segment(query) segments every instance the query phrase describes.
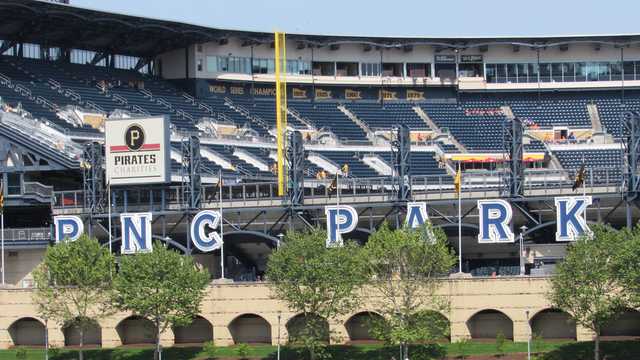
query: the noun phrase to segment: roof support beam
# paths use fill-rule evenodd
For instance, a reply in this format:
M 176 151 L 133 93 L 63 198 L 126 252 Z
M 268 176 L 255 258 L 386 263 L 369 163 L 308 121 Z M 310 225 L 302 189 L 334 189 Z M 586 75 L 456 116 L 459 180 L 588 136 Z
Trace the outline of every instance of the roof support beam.
M 148 64 L 152 61 L 152 58 L 139 58 L 138 62 L 136 64 L 133 69 L 133 70 L 138 71 Z
M 8 50 L 13 47 L 17 44 L 17 41 L 15 40 L 6 40 L 4 41 L 3 42 L 1 47 L 0 45 L 0 55 L 1 55 Z
M 103 51 L 104 52 L 96 52 L 96 53 L 90 63 L 90 65 L 92 65 L 94 66 L 104 59 L 106 59 L 109 55 L 108 53 Z

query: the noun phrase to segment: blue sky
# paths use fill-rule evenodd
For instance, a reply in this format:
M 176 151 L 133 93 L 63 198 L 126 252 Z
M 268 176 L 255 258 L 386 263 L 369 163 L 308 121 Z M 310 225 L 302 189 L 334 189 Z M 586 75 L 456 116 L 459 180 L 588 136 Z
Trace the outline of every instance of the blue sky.
M 518 0 L 344 0 L 135 0 L 70 0 L 73 5 L 136 15 L 180 21 L 222 28 L 265 31 L 279 30 L 296 33 L 339 34 L 381 36 L 484 36 L 530 35 L 564 35 L 640 33 L 637 17 L 640 9 L 640 2 L 633 0 L 536 0 L 530 1 Z

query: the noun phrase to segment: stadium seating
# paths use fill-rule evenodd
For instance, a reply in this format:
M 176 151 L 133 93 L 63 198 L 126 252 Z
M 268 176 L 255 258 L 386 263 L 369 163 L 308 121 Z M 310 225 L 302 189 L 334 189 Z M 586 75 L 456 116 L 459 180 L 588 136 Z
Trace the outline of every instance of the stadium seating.
M 337 104 L 332 102 L 315 102 L 315 103 L 299 101 L 289 101 L 288 106 L 296 110 L 304 117 L 308 119 L 319 129 L 331 130 L 339 138 L 347 140 L 355 140 L 366 141 L 366 136 L 365 132 L 342 112 L 337 108 Z
M 352 151 L 322 151 L 320 154 L 332 161 L 339 167 L 343 166 L 346 163 L 349 167 L 349 176 L 358 177 L 376 177 L 381 175 L 360 160 L 360 154 Z
M 622 177 L 621 168 L 623 160 L 621 150 L 603 149 L 598 149 L 588 148 L 590 149 L 554 151 L 554 155 L 557 157 L 564 169 L 568 171 L 572 179 L 580 168 L 583 162 L 587 171 L 587 177 L 584 184 L 589 184 L 593 181 L 594 184 L 605 183 L 610 183 L 616 181 L 621 181 Z M 591 179 L 591 171 L 593 174 L 593 179 Z
M 446 129 L 469 150 L 484 151 L 500 151 L 502 148 L 502 142 L 497 140 L 502 139 L 502 130 L 503 124 L 506 119 L 503 115 L 494 115 L 466 116 L 463 107 L 456 104 L 425 103 L 420 105 L 429 116 L 442 130 Z
M 388 129 L 399 124 L 405 124 L 410 128 L 416 130 L 424 130 L 429 129 L 427 125 L 416 113 L 413 109 L 414 104 L 406 103 L 385 103 L 383 107 L 380 103 L 370 103 L 365 102 L 359 103 L 354 102 L 344 105 L 361 120 L 368 124 L 371 129 Z

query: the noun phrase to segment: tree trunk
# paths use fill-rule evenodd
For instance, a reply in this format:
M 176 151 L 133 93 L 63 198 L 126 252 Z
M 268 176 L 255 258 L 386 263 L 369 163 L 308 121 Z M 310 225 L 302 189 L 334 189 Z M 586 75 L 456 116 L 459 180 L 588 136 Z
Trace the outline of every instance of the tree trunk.
M 599 328 L 597 331 L 596 329 L 595 343 L 594 356 L 594 360 L 600 360 L 600 333 Z
M 155 326 L 156 324 L 156 345 L 155 354 L 154 358 L 157 360 L 161 360 L 161 356 L 160 337 L 160 326 L 159 321 L 156 317 Z
M 79 360 L 83 360 L 84 359 L 83 355 L 84 337 L 84 327 L 85 326 L 81 325 L 79 330 L 80 332 L 79 356 Z

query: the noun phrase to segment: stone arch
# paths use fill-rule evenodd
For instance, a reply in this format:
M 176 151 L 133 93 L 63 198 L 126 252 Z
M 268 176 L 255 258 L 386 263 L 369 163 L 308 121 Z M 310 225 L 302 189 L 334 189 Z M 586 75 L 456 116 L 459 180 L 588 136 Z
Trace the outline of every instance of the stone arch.
M 150 320 L 143 317 L 137 316 L 134 315 L 126 318 L 119 322 L 116 329 L 122 345 L 154 344 L 155 340 L 156 327 Z
M 9 326 L 8 331 L 14 346 L 45 346 L 45 327 L 43 323 L 37 319 L 32 317 L 24 317 L 16 320 Z
M 371 328 L 371 321 L 383 321 L 383 317 L 379 313 L 368 311 L 363 311 L 353 315 L 345 322 L 345 326 L 348 336 L 350 342 L 355 343 L 377 342 L 377 341 L 370 332 Z
M 238 316 L 230 322 L 228 327 L 232 337 L 234 344 L 246 343 L 255 344 L 272 344 L 271 329 L 271 324 L 264 318 L 256 314 L 243 314 Z
M 89 326 L 84 331 L 83 347 L 98 347 L 102 345 L 102 331 L 98 322 L 92 319 Z M 80 346 L 80 329 L 76 322 L 70 322 L 62 326 L 65 345 L 67 347 L 75 347 Z
M 549 309 L 544 309 L 535 314 L 530 320 L 531 331 L 533 336 L 538 336 L 544 339 L 576 339 L 576 322 L 569 314 L 561 310 L 553 308 L 547 308 Z
M 601 337 L 614 338 L 636 338 L 640 337 L 640 311 L 632 309 L 626 309 L 622 314 L 602 328 L 601 333 Z
M 192 323 L 186 326 L 175 327 L 173 328 L 174 336 L 174 344 L 202 344 L 208 341 L 212 341 L 214 337 L 212 324 L 208 320 L 201 316 L 197 316 L 193 319 Z
M 300 337 L 311 331 L 315 331 L 317 336 L 324 342 L 329 343 L 330 337 L 330 330 L 328 321 L 322 317 L 316 314 L 303 314 L 301 313 L 289 319 L 289 320 L 286 324 L 286 328 L 289 335 L 289 343 L 296 343 Z
M 492 309 L 486 309 L 476 313 L 467 320 L 466 324 L 472 339 L 495 339 L 500 332 L 508 339 L 513 340 L 513 321 L 504 313 L 498 310 Z
M 421 321 L 428 321 L 432 323 L 431 328 L 437 331 L 442 333 L 442 337 L 434 340 L 445 342 L 449 342 L 451 339 L 451 322 L 447 316 L 438 311 L 432 310 L 424 310 L 419 313 L 422 317 Z M 430 338 L 425 340 L 431 340 Z

